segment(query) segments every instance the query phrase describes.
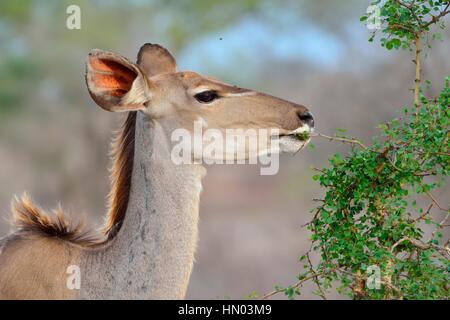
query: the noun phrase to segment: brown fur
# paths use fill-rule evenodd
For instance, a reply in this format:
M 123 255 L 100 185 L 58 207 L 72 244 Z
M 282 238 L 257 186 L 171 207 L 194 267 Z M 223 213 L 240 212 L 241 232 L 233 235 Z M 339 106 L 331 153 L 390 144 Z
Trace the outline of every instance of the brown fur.
M 74 264 L 78 264 L 80 251 L 69 243 L 53 238 L 41 236 L 34 234 L 29 234 L 25 237 L 19 234 L 13 234 L 0 240 L 0 299 L 71 299 L 76 298 L 77 290 L 67 290 L 66 282 L 68 275 L 66 271 L 67 266 Z

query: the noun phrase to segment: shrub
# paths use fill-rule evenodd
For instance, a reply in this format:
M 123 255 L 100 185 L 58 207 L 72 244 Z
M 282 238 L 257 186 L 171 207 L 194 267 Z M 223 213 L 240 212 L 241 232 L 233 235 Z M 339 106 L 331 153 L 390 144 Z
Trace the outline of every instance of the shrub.
M 444 240 L 443 236 L 448 229 L 449 210 L 433 196 L 433 190 L 442 186 L 450 168 L 449 135 L 450 76 L 446 78 L 442 91 L 437 99 L 425 97 L 421 91 L 421 55 L 423 42 L 430 49 L 429 36 L 433 25 L 444 28 L 443 19 L 449 12 L 450 1 L 417 0 L 373 1 L 371 11 L 379 15 L 368 14 L 362 17 L 361 21 L 379 24 L 379 30 L 375 30 L 368 41 L 374 41 L 377 33 L 381 33 L 380 43 L 388 50 L 404 48 L 413 51 L 415 55 L 414 101 L 412 107 L 405 109 L 400 117 L 379 126 L 380 134 L 373 138 L 371 146 L 365 146 L 361 141 L 338 134 L 334 136 L 317 135 L 331 140 L 351 144 L 351 150 L 347 155 L 335 154 L 329 161 L 329 167 L 318 169 L 318 174 L 313 177 L 325 190 L 325 196 L 313 211 L 314 215 L 307 227 L 312 233 L 311 249 L 300 257 L 304 268 L 296 283 L 288 287 L 276 287 L 274 291 L 261 297 L 266 298 L 283 291 L 290 299 L 300 295 L 302 285 L 307 281 L 313 281 L 317 287 L 315 294 L 325 299 L 327 291 L 336 288 L 342 294 L 355 299 L 448 299 L 450 287 L 450 255 L 449 240 Z M 312 251 L 319 252 L 320 260 L 314 265 L 309 257 Z M 418 207 L 419 197 L 426 197 L 428 204 L 425 208 Z M 434 33 L 432 39 L 439 38 L 439 34 Z M 431 231 L 425 232 L 426 224 Z

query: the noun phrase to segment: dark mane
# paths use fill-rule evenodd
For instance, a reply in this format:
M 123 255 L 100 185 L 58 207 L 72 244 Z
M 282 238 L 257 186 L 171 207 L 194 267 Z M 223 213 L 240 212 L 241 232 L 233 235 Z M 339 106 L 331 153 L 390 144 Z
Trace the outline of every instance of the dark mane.
M 75 224 L 66 216 L 61 208 L 54 210 L 52 215 L 50 215 L 37 205 L 35 205 L 28 195 L 24 194 L 19 198 L 14 198 L 11 207 L 13 222 L 14 226 L 18 228 L 17 234 L 25 236 L 30 235 L 38 235 L 48 237 L 53 237 L 86 246 L 91 246 L 102 241 L 99 236 L 84 227 L 83 220 Z
M 109 202 L 109 207 L 104 227 L 102 229 L 102 234 L 97 234 L 85 228 L 82 221 L 75 224 L 67 217 L 61 208 L 54 210 L 52 215 L 50 215 L 37 205 L 25 194 L 19 198 L 15 198 L 12 203 L 11 208 L 13 224 L 18 228 L 18 234 L 26 235 L 33 234 L 37 234 L 42 236 L 53 237 L 86 246 L 93 246 L 102 243 L 115 235 L 120 228 L 125 216 L 129 199 L 134 156 L 135 125 L 136 117 L 136 112 L 130 112 L 126 120 L 114 138 L 112 144 L 112 157 L 113 163 L 111 169 L 111 191 L 108 196 Z
M 125 217 L 130 194 L 131 178 L 133 167 L 135 144 L 135 135 L 136 111 L 129 112 L 128 116 L 121 129 L 113 139 L 111 151 L 111 156 L 113 160 L 113 164 L 111 168 L 111 190 L 108 197 L 109 201 L 109 207 L 103 231 L 109 237 L 113 236 L 119 229 Z

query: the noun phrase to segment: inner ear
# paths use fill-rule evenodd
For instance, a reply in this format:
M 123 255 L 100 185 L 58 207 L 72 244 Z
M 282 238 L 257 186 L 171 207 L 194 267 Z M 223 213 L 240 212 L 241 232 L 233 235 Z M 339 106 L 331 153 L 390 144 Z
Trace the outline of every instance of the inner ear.
M 101 58 L 93 58 L 91 61 L 91 66 L 93 74 L 92 79 L 96 88 L 114 97 L 120 98 L 129 92 L 135 79 L 137 78 L 138 74 L 133 70 L 115 61 Z
M 142 110 L 146 108 L 146 104 L 150 99 L 150 83 L 139 66 L 131 62 L 123 56 L 110 52 L 95 49 L 89 53 L 86 66 L 86 81 L 89 93 L 95 102 L 104 109 L 110 111 L 118 112 Z

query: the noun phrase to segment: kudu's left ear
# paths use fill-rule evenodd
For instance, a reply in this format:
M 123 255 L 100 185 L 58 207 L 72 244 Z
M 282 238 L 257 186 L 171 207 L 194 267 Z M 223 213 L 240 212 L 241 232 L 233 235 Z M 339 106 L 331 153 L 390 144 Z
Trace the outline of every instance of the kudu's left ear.
M 175 58 L 171 55 L 169 51 L 163 47 L 157 44 L 153 44 L 147 43 L 141 47 L 137 56 L 137 63 L 142 69 L 148 77 L 151 77 L 159 74 L 168 73 L 172 73 L 177 72 L 177 66 Z
M 86 68 L 86 81 L 89 92 L 94 101 L 101 107 L 106 110 L 115 112 L 143 110 L 151 97 L 150 87 L 150 83 L 141 67 L 131 62 L 123 56 L 110 52 L 94 49 L 88 56 Z

